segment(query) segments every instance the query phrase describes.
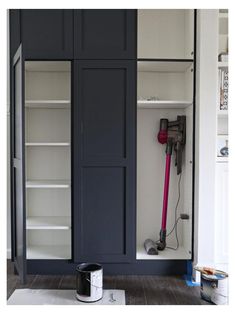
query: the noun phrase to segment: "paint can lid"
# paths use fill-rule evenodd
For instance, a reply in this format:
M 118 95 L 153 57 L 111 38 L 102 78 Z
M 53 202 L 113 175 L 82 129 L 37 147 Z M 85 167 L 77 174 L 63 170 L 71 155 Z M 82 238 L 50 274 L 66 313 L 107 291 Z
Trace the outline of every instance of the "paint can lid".
M 102 270 L 102 266 L 100 264 L 96 263 L 83 263 L 78 265 L 77 264 L 76 270 L 77 272 L 90 273 L 95 272 L 101 270 Z
M 228 278 L 228 274 L 224 272 L 223 273 L 221 272 L 218 274 L 209 275 L 201 273 L 201 277 L 207 280 L 221 280 L 226 278 L 227 276 Z

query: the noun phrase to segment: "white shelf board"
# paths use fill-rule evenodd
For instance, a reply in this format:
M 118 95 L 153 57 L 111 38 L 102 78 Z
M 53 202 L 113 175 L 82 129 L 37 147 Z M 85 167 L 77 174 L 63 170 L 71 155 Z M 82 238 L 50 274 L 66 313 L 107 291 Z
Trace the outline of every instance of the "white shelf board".
M 228 13 L 226 12 L 219 12 L 219 18 L 222 19 L 228 19 Z
M 228 62 L 224 62 L 220 61 L 218 63 L 218 68 L 228 68 Z
M 217 134 L 217 137 L 227 139 L 228 138 L 228 134 Z
M 225 118 L 229 117 L 228 116 L 228 110 L 218 110 L 217 113 L 218 117 Z
M 31 230 L 45 229 L 46 230 L 67 230 L 71 228 L 71 217 L 65 217 L 67 216 L 59 217 L 60 216 L 52 217 L 53 216 L 34 217 L 30 216 L 32 217 L 27 217 L 26 222 L 26 229 Z
M 29 108 L 41 108 L 58 109 L 65 109 L 70 107 L 70 105 L 71 101 L 69 100 L 26 100 L 25 102 L 25 106 Z
M 145 246 L 139 246 L 137 249 L 136 259 L 139 260 L 162 260 L 169 259 L 174 260 L 189 259 L 191 258 L 191 254 L 190 253 L 186 251 L 184 247 L 179 247 L 177 251 L 167 248 L 163 251 L 159 251 L 159 254 L 157 255 L 148 255 L 145 250 L 144 247 Z
M 193 65 L 193 63 L 192 61 L 184 62 L 176 62 L 158 61 L 138 61 L 138 72 L 168 72 L 172 73 L 179 72 L 185 72 L 189 67 Z
M 223 38 L 224 36 L 224 38 L 229 36 L 228 35 L 227 33 L 223 34 L 225 33 L 219 33 L 219 37 Z
M 70 146 L 70 143 L 68 142 L 28 142 L 24 145 L 29 146 L 64 146 L 62 147 L 66 146 Z
M 137 103 L 137 107 L 141 109 L 177 109 L 186 108 L 192 105 L 192 103 L 191 101 L 187 101 L 169 100 L 158 100 L 154 101 L 142 100 L 138 100 Z
M 46 245 L 48 246 L 40 245 L 36 246 L 28 246 L 27 249 L 27 259 L 70 259 L 71 257 L 71 247 L 68 245 L 50 245 L 52 246 Z
M 26 183 L 26 188 L 68 188 L 70 187 L 70 183 L 69 181 L 61 180 L 27 180 Z
M 226 157 L 222 156 L 224 157 L 217 156 L 216 158 L 216 162 L 228 162 L 229 161 L 229 157 Z
M 70 67 L 71 62 L 69 61 L 26 61 L 25 64 L 25 70 L 29 72 L 70 72 L 70 71 L 71 65 Z

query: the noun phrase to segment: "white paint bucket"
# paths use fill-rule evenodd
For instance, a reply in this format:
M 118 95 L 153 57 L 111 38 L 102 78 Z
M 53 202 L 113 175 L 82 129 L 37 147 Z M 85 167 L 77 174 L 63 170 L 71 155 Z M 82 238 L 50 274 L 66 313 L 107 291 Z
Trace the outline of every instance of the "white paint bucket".
M 78 265 L 76 269 L 76 296 L 79 301 L 86 302 L 95 302 L 101 299 L 103 295 L 103 270 L 101 265 L 99 264 L 92 264 L 84 263 L 79 265 Z
M 228 304 L 228 277 L 226 273 L 223 274 L 221 271 L 221 274 L 217 275 L 208 275 L 201 273 L 201 288 L 200 295 L 201 293 L 201 298 L 209 302 L 211 302 L 218 305 L 224 305 Z

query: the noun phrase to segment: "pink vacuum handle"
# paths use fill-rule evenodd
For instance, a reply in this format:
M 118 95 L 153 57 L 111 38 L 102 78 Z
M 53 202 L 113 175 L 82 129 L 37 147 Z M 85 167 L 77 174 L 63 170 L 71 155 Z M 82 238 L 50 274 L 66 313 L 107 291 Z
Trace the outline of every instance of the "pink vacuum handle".
M 162 223 L 161 228 L 162 230 L 166 230 L 167 215 L 168 203 L 169 184 L 170 176 L 171 157 L 171 154 L 166 154 L 165 174 L 164 190 L 163 201 L 162 219 Z

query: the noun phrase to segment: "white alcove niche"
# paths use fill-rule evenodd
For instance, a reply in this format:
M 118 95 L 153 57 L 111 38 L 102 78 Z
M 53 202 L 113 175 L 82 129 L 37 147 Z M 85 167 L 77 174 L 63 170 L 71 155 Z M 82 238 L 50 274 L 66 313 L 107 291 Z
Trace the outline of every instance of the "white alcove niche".
M 26 201 L 27 259 L 71 259 L 71 134 L 71 67 L 70 62 L 60 61 L 27 61 L 25 64 L 25 133 L 26 187 Z
M 194 10 L 176 9 L 142 9 L 138 11 L 138 58 L 149 58 L 172 59 L 189 59 L 193 58 L 194 18 Z
M 192 106 L 185 109 L 138 109 L 137 114 L 137 259 L 191 259 L 192 232 L 192 134 Z M 150 238 L 154 240 L 158 240 L 161 226 L 161 222 L 165 165 L 165 146 L 157 142 L 157 135 L 159 128 L 159 123 L 161 118 L 166 118 L 171 121 L 176 119 L 178 115 L 186 115 L 187 132 L 186 144 L 183 153 L 183 163 L 180 187 L 180 200 L 177 212 L 177 217 L 182 213 L 187 213 L 189 216 L 189 220 L 180 220 L 177 226 L 179 243 L 179 249 L 175 251 L 167 248 L 158 255 L 146 255 L 143 244 L 146 238 Z M 176 168 L 174 165 L 175 157 L 173 153 L 171 164 L 171 171 L 168 208 L 167 230 L 170 231 L 175 223 L 175 212 L 174 212 L 178 197 L 178 187 L 179 177 L 176 172 Z M 167 245 L 171 247 L 177 246 L 174 231 L 167 239 Z
M 193 60 L 194 56 L 194 10 L 138 10 L 138 64 L 137 87 L 137 236 L 137 251 L 136 256 L 137 260 L 180 259 L 191 259 L 192 253 L 192 224 L 193 206 L 192 193 L 193 171 L 193 120 L 194 109 L 193 96 L 194 64 Z M 180 199 L 177 212 L 177 218 L 182 212 L 189 215 L 189 220 L 179 220 L 177 227 L 179 243 L 179 248 L 175 250 L 167 248 L 163 251 L 159 251 L 159 255 L 148 255 L 144 248 L 144 241 L 148 238 L 158 240 L 161 226 L 165 164 L 165 145 L 158 144 L 157 137 L 161 118 L 166 118 L 170 121 L 177 119 L 177 115 L 186 115 L 186 144 L 183 151 L 183 161 L 180 188 Z M 178 197 L 178 187 L 179 177 L 174 163 L 176 158 L 173 152 L 172 158 L 168 208 L 167 231 L 171 230 L 175 222 L 175 208 Z M 167 239 L 167 246 L 175 248 L 177 244 L 174 231 Z

